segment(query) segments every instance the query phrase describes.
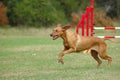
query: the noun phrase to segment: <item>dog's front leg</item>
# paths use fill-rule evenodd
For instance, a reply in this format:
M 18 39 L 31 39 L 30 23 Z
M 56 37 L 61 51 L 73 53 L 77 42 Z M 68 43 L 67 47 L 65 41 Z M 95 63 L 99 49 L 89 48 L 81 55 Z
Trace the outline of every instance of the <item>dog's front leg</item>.
M 75 51 L 75 49 L 71 48 L 67 50 L 63 50 L 59 55 L 58 58 L 58 62 L 62 62 L 60 63 L 64 64 L 64 62 L 62 58 L 65 54 L 67 54 L 71 53 Z

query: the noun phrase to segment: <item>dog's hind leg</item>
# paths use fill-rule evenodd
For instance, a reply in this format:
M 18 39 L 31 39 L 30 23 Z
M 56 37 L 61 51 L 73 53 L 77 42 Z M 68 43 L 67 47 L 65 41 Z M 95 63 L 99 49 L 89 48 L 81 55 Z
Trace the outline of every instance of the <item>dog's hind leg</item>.
M 94 50 L 91 50 L 91 56 L 98 62 L 97 69 L 99 67 L 102 62 L 99 58 L 98 56 L 98 52 Z
M 100 48 L 101 52 L 100 50 L 100 54 L 99 54 L 102 59 L 108 60 L 108 62 L 107 66 L 110 66 L 112 61 L 112 58 L 106 54 L 106 45 L 101 45 Z
M 105 55 L 100 55 L 101 58 L 107 60 L 108 60 L 108 62 L 107 66 L 110 66 L 112 61 L 112 58 L 109 56 L 105 54 L 107 53 L 100 53 Z

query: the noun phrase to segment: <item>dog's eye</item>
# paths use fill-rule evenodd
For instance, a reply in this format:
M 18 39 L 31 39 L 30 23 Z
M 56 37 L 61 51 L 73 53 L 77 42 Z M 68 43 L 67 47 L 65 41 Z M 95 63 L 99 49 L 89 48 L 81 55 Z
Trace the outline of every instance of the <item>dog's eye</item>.
M 58 32 L 58 30 L 54 30 L 57 32 Z

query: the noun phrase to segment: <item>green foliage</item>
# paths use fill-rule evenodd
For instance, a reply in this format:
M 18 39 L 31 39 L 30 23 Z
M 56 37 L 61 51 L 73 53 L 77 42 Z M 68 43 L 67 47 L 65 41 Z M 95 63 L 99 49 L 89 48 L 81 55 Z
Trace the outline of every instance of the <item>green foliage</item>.
M 9 21 L 11 25 L 19 25 L 36 26 L 46 26 L 55 24 L 60 23 L 66 24 L 71 21 L 71 16 L 70 16 L 72 12 L 75 12 L 80 13 L 85 11 L 86 6 L 89 6 L 90 4 L 90 0 L 0 0 L 7 6 L 8 10 L 8 15 Z M 119 0 L 114 0 L 113 3 L 111 1 L 105 0 L 97 0 L 95 5 L 97 5 L 94 7 L 104 7 L 108 5 L 111 5 L 111 2 L 113 6 L 117 5 L 114 10 L 114 7 L 111 13 L 110 9 L 109 11 L 110 15 L 113 15 L 114 17 L 120 13 L 120 10 L 119 1 L 118 4 L 114 2 Z
M 61 0 L 61 5 L 65 12 L 68 17 L 70 13 L 76 10 L 77 10 L 78 6 L 78 1 L 72 0 Z
M 80 11 L 78 10 L 83 9 L 87 6 L 85 5 L 83 5 L 86 4 L 86 1 L 88 2 L 90 0 L 84 0 L 85 1 L 79 0 L 3 0 L 3 2 L 8 8 L 8 14 L 9 20 L 11 25 L 22 25 L 35 26 L 39 26 L 43 25 L 46 26 L 59 23 L 66 23 L 68 22 L 70 18 L 70 14 L 75 11 Z M 85 3 L 83 4 L 81 3 Z
M 65 17 L 64 11 L 57 6 L 61 6 L 60 5 L 56 0 L 53 4 L 52 1 L 52 0 L 51 1 L 49 0 L 50 1 L 44 0 L 33 0 L 35 1 L 31 0 L 10 0 L 7 2 L 8 10 L 9 8 L 8 15 L 9 19 L 11 24 L 14 25 L 26 25 L 33 26 L 48 25 L 54 24 L 58 22 L 65 22 L 67 21 Z M 57 5 L 55 4 L 56 2 L 57 4 Z

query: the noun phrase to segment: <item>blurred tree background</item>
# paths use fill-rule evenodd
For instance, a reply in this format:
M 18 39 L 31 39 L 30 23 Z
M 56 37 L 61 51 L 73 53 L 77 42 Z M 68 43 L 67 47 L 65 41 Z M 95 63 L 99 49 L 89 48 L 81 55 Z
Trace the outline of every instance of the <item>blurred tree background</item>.
M 87 5 L 88 7 L 89 5 L 90 0 L 0 0 L 0 25 L 7 24 L 14 26 L 20 25 L 35 26 L 48 26 L 53 25 L 58 23 L 62 23 L 65 24 L 71 21 L 70 18 L 72 12 L 78 12 L 76 13 L 84 12 Z M 113 19 L 114 18 L 120 18 L 120 0 L 95 0 L 96 8 L 100 8 L 104 11 L 106 15 Z

